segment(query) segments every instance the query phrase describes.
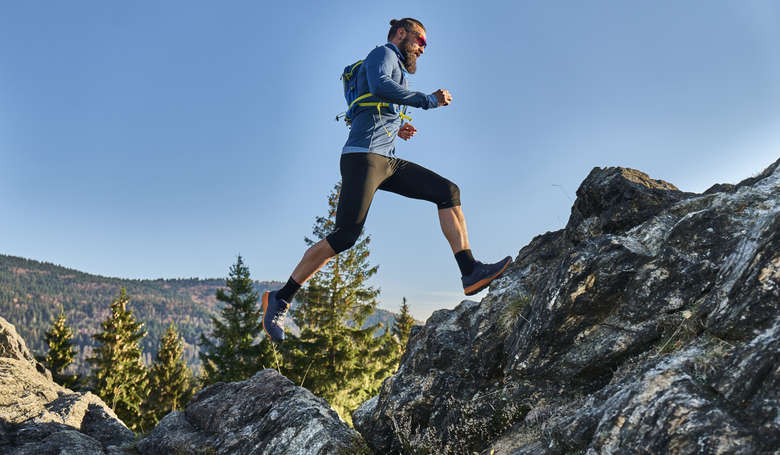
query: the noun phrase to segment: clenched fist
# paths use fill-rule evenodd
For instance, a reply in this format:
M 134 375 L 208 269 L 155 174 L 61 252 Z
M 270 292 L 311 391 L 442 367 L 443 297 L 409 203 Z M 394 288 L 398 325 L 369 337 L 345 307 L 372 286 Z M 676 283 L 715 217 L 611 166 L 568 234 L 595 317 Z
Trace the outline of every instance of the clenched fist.
M 407 140 L 413 136 L 417 132 L 416 128 L 409 123 L 404 123 L 400 128 L 398 132 L 398 136 L 402 139 Z
M 433 93 L 438 98 L 438 106 L 445 106 L 450 104 L 452 100 L 452 97 L 448 90 L 440 89 Z

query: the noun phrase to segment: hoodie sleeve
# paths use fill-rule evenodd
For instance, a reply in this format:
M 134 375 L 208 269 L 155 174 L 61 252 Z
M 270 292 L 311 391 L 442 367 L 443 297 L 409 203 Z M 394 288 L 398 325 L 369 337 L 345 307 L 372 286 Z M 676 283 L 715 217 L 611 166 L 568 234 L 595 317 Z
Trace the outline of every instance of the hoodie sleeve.
M 397 56 L 394 51 L 385 46 L 381 46 L 370 52 L 364 63 L 368 85 L 370 92 L 381 99 L 395 104 L 404 105 L 425 109 L 433 108 L 438 106 L 438 101 L 435 95 L 427 95 L 422 92 L 417 92 L 408 90 L 392 79 L 392 73 L 396 63 Z

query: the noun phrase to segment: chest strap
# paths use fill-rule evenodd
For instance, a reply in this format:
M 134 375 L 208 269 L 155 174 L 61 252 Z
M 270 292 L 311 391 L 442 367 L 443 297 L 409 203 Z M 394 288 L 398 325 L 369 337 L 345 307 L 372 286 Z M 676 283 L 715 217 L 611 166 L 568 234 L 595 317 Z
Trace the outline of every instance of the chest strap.
M 364 102 L 362 103 L 358 103 L 358 106 L 376 106 L 381 120 L 381 107 L 387 107 L 391 104 L 387 102 Z M 352 102 L 349 107 L 350 108 L 357 102 L 368 97 L 375 96 L 371 93 L 367 93 L 358 97 L 354 100 Z M 400 117 L 406 121 L 411 122 L 412 118 L 408 116 L 403 112 L 399 112 Z M 389 137 L 393 135 L 390 132 L 382 122 L 383 127 L 388 136 Z

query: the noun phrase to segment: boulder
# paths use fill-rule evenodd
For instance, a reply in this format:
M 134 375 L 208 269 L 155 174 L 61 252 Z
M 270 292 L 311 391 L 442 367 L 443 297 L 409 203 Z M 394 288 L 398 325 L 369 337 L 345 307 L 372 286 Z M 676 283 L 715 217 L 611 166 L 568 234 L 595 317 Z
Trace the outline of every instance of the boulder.
M 27 347 L 25 342 L 18 334 L 14 326 L 9 322 L 0 316 L 0 358 L 7 358 L 19 360 L 27 363 L 41 374 L 52 380 L 51 372 L 41 363 L 36 360 Z
M 352 415 L 355 426 L 376 453 L 491 453 L 499 454 L 630 453 L 760 453 L 775 450 L 780 432 L 777 355 L 780 338 L 780 172 L 777 162 L 756 177 L 706 194 L 683 193 L 668 183 L 651 179 L 639 171 L 620 168 L 594 169 L 580 187 L 567 228 L 536 237 L 518 253 L 516 259 L 481 302 L 464 301 L 454 309 L 437 311 L 410 338 L 397 373 L 383 383 L 379 395 L 367 401 Z
M 576 243 L 580 242 L 590 237 L 608 233 L 617 233 L 641 223 L 673 204 L 690 195 L 682 192 L 673 184 L 660 180 L 652 179 L 641 171 L 621 167 L 601 168 L 595 167 L 581 184 L 576 192 L 577 198 L 571 210 L 571 214 L 565 230 L 569 239 Z
M 88 392 L 74 392 L 53 382 L 49 371 L 35 360 L 12 325 L 0 316 L 0 454 L 87 454 L 132 453 L 135 436 L 98 397 Z
M 175 453 L 193 454 L 204 453 L 240 455 L 245 454 L 282 454 L 291 455 L 364 453 L 365 449 L 360 435 L 343 422 L 324 400 L 315 396 L 307 390 L 297 386 L 271 368 L 257 373 L 249 380 L 227 383 L 216 383 L 198 392 L 183 411 L 174 411 L 161 420 L 149 436 L 139 442 L 137 447 L 142 455 L 159 455 Z
M 98 397 L 88 392 L 73 392 L 54 383 L 49 372 L 35 360 L 12 325 L 0 316 L 0 453 L 14 455 L 74 454 L 79 455 L 202 454 L 360 454 L 369 452 L 361 436 L 344 423 L 324 400 L 299 387 L 273 370 L 264 370 L 244 382 L 218 383 L 199 391 L 184 411 L 175 411 L 164 417 L 147 437 L 137 443 L 135 436 Z

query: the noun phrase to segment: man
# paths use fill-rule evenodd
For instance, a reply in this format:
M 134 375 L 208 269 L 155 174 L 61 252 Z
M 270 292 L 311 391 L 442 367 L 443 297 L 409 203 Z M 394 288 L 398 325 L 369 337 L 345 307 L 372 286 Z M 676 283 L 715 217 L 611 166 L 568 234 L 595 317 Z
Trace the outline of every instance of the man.
M 284 339 L 283 323 L 289 304 L 300 287 L 335 255 L 352 247 L 361 233 L 373 196 L 378 188 L 408 197 L 436 203 L 442 231 L 451 246 L 462 275 L 462 283 L 466 295 L 473 295 L 488 286 L 490 282 L 502 274 L 511 261 L 509 256 L 494 264 L 484 264 L 474 259 L 469 244 L 465 220 L 460 204 L 458 185 L 419 165 L 395 157 L 394 139 L 396 135 L 407 141 L 418 131 L 409 123 L 402 124 L 402 119 L 398 112 L 401 105 L 428 109 L 449 105 L 453 98 L 448 91 L 441 89 L 429 95 L 407 90 L 406 73 L 415 74 L 417 60 L 424 52 L 427 44 L 426 31 L 423 25 L 415 19 L 407 18 L 401 20 L 392 20 L 387 44 L 372 50 L 358 70 L 356 81 L 359 95 L 370 93 L 371 106 L 358 106 L 353 115 L 349 136 L 342 150 L 340 162 L 342 185 L 337 209 L 335 229 L 325 238 L 308 249 L 284 287 L 277 291 L 265 292 L 263 296 L 263 327 L 273 341 L 279 342 Z M 377 108 L 377 102 L 388 103 Z

